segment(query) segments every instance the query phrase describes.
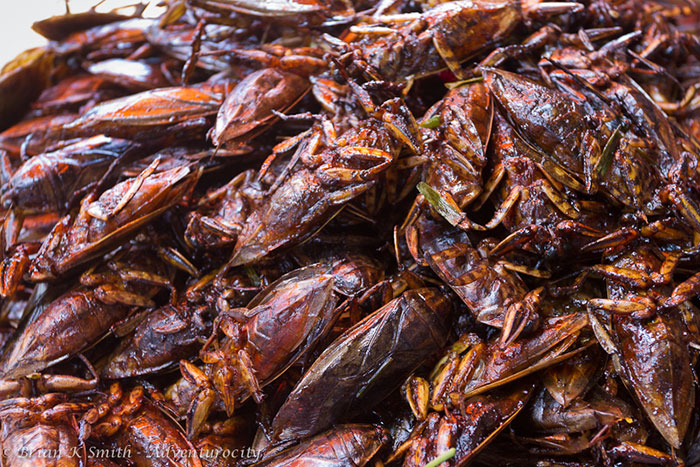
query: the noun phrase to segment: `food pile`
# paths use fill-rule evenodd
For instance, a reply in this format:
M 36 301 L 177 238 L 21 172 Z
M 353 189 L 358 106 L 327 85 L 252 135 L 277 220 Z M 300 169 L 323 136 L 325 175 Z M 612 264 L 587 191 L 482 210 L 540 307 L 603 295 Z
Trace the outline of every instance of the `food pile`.
M 700 463 L 700 422 L 696 374 L 700 336 L 700 53 L 698 4 L 681 0 L 508 1 L 504 0 L 169 0 L 160 19 L 126 11 L 71 13 L 36 23 L 33 28 L 50 40 L 46 47 L 24 52 L 0 74 L 0 192 L 3 214 L 0 277 L 0 439 L 3 465 L 303 466 L 610 465 Z

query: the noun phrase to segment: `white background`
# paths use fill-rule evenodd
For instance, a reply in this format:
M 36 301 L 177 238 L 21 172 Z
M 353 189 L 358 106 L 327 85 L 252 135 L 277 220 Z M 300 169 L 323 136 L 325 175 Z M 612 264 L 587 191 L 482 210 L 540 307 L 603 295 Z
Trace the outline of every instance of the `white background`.
M 32 23 L 51 16 L 63 14 L 65 10 L 65 0 L 0 0 L 0 67 L 24 50 L 46 44 L 46 40 L 31 29 Z M 132 5 L 140 1 L 136 0 L 108 0 L 98 7 L 98 11 L 108 11 L 116 7 Z M 85 11 L 99 2 L 95 0 L 70 0 L 69 4 L 72 12 Z M 152 1 L 145 16 L 156 16 L 162 10 L 156 7 L 158 1 Z M 146 4 L 149 0 L 139 0 Z

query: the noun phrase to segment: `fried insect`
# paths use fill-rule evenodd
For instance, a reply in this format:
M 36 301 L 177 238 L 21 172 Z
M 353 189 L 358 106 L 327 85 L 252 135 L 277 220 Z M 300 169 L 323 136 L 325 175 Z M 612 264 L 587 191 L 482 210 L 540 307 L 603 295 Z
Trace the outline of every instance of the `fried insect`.
M 0 129 L 5 129 L 19 120 L 29 103 L 36 99 L 49 83 L 53 58 L 53 54 L 43 48 L 37 48 L 26 51 L 4 66 L 0 72 L 0 123 Z
M 131 459 L 135 464 L 155 467 L 175 464 L 190 467 L 201 467 L 202 463 L 194 447 L 187 439 L 177 424 L 157 407 L 147 396 L 143 387 L 137 386 L 125 392 L 119 383 L 114 383 L 103 397 L 95 403 L 94 407 L 86 411 L 78 422 L 81 441 L 91 440 L 106 448 L 118 448 L 131 451 Z
M 477 321 L 503 330 L 502 338 L 504 342 L 513 341 L 521 332 L 533 329 L 539 321 L 538 306 L 542 293 L 541 288 L 530 291 L 520 277 L 511 269 L 517 269 L 517 265 L 513 265 L 503 261 L 496 261 L 488 257 L 493 242 L 486 239 L 475 248 L 466 233 L 456 228 L 452 228 L 439 220 L 434 219 L 426 212 L 418 216 L 415 222 L 409 225 L 406 232 L 409 247 L 417 258 L 422 259 L 465 303 Z
M 440 409 L 448 401 L 482 393 L 552 365 L 576 354 L 579 349 L 570 350 L 588 323 L 587 316 L 581 312 L 563 316 L 549 318 L 534 336 L 522 336 L 503 348 L 498 341 L 488 343 L 478 342 L 469 346 L 469 335 L 463 336 L 463 340 L 457 341 L 441 362 L 435 373 L 430 401 L 433 407 Z
M 187 361 L 181 361 L 182 374 L 191 382 L 200 387 L 200 392 L 190 406 L 188 417 L 188 434 L 191 438 L 195 436 L 217 398 L 223 401 L 227 412 L 231 415 L 236 407 L 251 396 L 258 404 L 263 400 L 262 388 L 274 380 L 330 331 L 330 327 L 337 319 L 342 308 L 338 306 L 339 294 L 354 296 L 380 280 L 381 274 L 374 263 L 362 257 L 349 257 L 327 263 L 311 265 L 284 275 L 249 303 L 247 309 L 223 311 L 216 319 L 212 335 L 199 354 L 205 366 L 202 371 Z M 225 336 L 221 339 L 217 338 L 220 332 Z
M 305 95 L 309 88 L 309 82 L 297 74 L 273 68 L 267 68 L 252 73 L 240 82 L 226 97 L 218 113 L 216 123 L 211 132 L 211 139 L 215 146 L 233 146 L 241 144 L 255 136 L 262 131 L 277 118 L 274 112 L 284 113 L 292 107 Z
M 92 136 L 98 134 L 144 141 L 150 141 L 158 137 L 168 141 L 172 140 L 186 142 L 199 139 L 209 129 L 211 117 L 217 113 L 222 103 L 222 96 L 214 90 L 203 87 L 171 87 L 151 90 L 104 102 L 86 110 L 75 120 L 63 126 L 63 131 L 70 136 Z
M 52 393 L 36 398 L 16 398 L 3 400 L 0 404 L 0 419 L 2 426 L 0 433 L 0 441 L 2 448 L 2 464 L 8 466 L 25 466 L 31 461 L 31 465 L 41 466 L 60 465 L 75 467 L 83 465 L 80 453 L 80 441 L 77 428 L 77 420 L 90 404 L 70 401 L 64 394 Z
M 388 443 L 388 435 L 385 429 L 378 426 L 364 425 L 340 425 L 328 431 L 302 442 L 298 445 L 273 455 L 252 465 L 262 467 L 285 466 L 303 466 L 320 464 L 347 467 L 366 464 L 375 455 L 378 450 Z
M 691 465 L 700 458 L 695 370 L 700 346 L 700 95 L 700 6 L 686 0 L 169 0 L 160 18 L 146 18 L 153 6 L 135 5 L 110 12 L 75 12 L 66 0 L 66 13 L 34 25 L 51 42 L 19 56 L 0 72 L 0 433 L 2 465 L 167 466 L 398 465 L 429 467 L 467 465 Z M 29 448 L 52 448 L 53 457 L 21 456 Z
M 642 140 L 624 129 L 628 124 L 623 113 L 617 112 L 598 97 L 578 101 L 574 96 L 550 88 L 517 74 L 493 69 L 485 69 L 486 83 L 516 128 L 538 148 L 537 162 L 541 163 L 549 177 L 574 190 L 591 194 L 600 192 L 615 202 L 646 215 L 655 215 L 662 204 L 671 205 L 693 229 L 700 225 L 699 208 L 694 198 L 692 181 L 671 169 L 681 163 L 676 156 L 674 160 L 667 149 L 670 145 L 666 118 L 662 116 L 658 137 Z M 637 90 L 635 95 L 630 87 L 625 94 L 638 101 L 632 105 L 627 101 L 628 111 L 642 115 L 637 117 L 650 133 L 646 119 L 653 119 L 658 113 L 645 114 L 645 107 L 661 112 Z M 536 112 L 542 105 L 556 109 L 548 113 Z M 696 159 L 696 154 L 688 153 L 686 157 Z M 567 205 L 558 203 L 565 210 Z
M 403 146 L 407 146 L 415 151 L 417 147 L 417 125 L 411 114 L 399 100 L 387 102 L 378 111 L 379 115 L 368 119 L 339 135 L 335 135 L 335 127 L 314 128 L 298 144 L 295 156 L 259 206 L 251 212 L 239 236 L 229 265 L 234 266 L 257 261 L 279 248 L 296 244 L 308 238 L 331 218 L 347 203 L 372 187 L 380 176 L 398 157 Z
M 12 177 L 3 187 L 2 201 L 5 206 L 23 214 L 32 214 L 50 212 L 65 213 L 90 187 L 94 187 L 107 174 L 109 169 L 120 161 L 127 161 L 129 152 L 133 153 L 139 146 L 129 141 L 107 137 L 100 135 L 71 144 L 52 152 L 37 155 L 29 159 L 13 173 Z
M 428 141 L 424 154 L 429 158 L 424 167 L 423 181 L 436 190 L 451 204 L 462 210 L 482 193 L 482 171 L 487 163 L 486 152 L 491 134 L 494 110 L 490 93 L 482 81 L 457 87 L 449 92 L 445 97 L 428 110 L 421 120 L 421 127 L 430 126 L 435 128 L 424 128 Z
M 104 192 L 99 198 L 93 193 L 82 199 L 79 212 L 75 215 L 70 214 L 62 219 L 54 228 L 42 245 L 30 268 L 31 279 L 37 281 L 60 277 L 68 271 L 117 247 L 125 241 L 139 229 L 182 199 L 196 183 L 197 177 L 188 166 L 178 167 L 159 173 L 155 171 L 159 161 L 157 160 L 138 176 L 127 180 Z
M 434 411 L 414 430 L 409 439 L 394 452 L 392 459 L 404 456 L 403 467 L 421 467 L 452 449 L 456 450 L 451 461 L 455 465 L 465 465 L 517 416 L 524 407 L 529 398 L 532 387 L 517 387 L 517 389 L 503 394 L 498 392 L 494 395 L 479 395 L 456 402 L 456 409 L 444 415 Z
M 419 289 L 406 292 L 369 316 L 347 331 L 325 350 L 307 371 L 277 413 L 272 424 L 273 437 L 277 439 L 291 439 L 313 435 L 365 408 L 381 402 L 397 385 L 399 381 L 443 346 L 447 342 L 448 332 L 444 326 L 451 312 L 452 304 L 436 289 Z
M 179 303 L 166 305 L 150 312 L 136 328 L 132 335 L 123 337 L 119 345 L 109 357 L 101 372 L 102 377 L 109 379 L 128 378 L 156 373 L 176 367 L 180 360 L 196 354 L 211 333 L 211 327 L 208 321 L 209 307 L 205 305 L 195 305 L 183 300 Z
M 685 283 L 677 285 L 668 298 L 663 295 L 669 292 L 669 279 L 662 277 L 658 286 L 642 284 L 635 280 L 660 268 L 663 275 L 671 274 L 674 262 L 679 258 L 671 252 L 663 263 L 647 248 L 621 254 L 612 265 L 602 265 L 597 268 L 608 280 L 608 298 L 589 300 L 590 313 L 600 324 L 594 328 L 603 348 L 612 355 L 616 367 L 625 383 L 636 396 L 648 417 L 670 445 L 676 447 L 680 446 L 689 423 L 694 400 L 695 386 L 692 375 L 690 355 L 684 335 L 687 331 L 681 309 L 687 306 L 682 303 L 691 296 L 698 293 L 694 278 Z M 610 312 L 609 323 L 607 328 L 592 314 L 598 309 Z M 656 313 L 656 301 L 665 303 L 666 311 Z
M 127 317 L 131 306 L 153 306 L 152 297 L 162 289 L 169 286 L 169 279 L 164 264 L 142 249 L 136 248 L 112 259 L 112 263 L 81 276 L 82 284 L 66 292 L 53 300 L 36 307 L 24 326 L 4 352 L 0 369 L 3 378 L 14 378 L 42 370 L 56 363 L 73 356 L 93 345 L 107 333 L 113 325 Z
M 376 24 L 354 27 L 348 39 L 349 54 L 358 66 L 373 80 L 386 80 L 397 81 L 421 77 L 447 68 L 458 77 L 462 76 L 461 63 L 507 38 L 518 26 L 531 20 L 581 10 L 583 5 L 572 2 L 523 2 L 517 1 L 465 0 L 439 3 L 421 13 L 413 13 L 375 18 Z
M 325 3 L 318 0 L 275 0 L 271 1 L 253 0 L 187 0 L 192 6 L 213 13 L 212 20 L 226 24 L 232 16 L 238 13 L 246 15 L 257 16 L 268 19 L 315 24 L 326 24 L 331 25 L 338 22 L 342 23 L 347 21 L 354 13 L 352 2 L 345 0 L 335 0 Z
M 240 173 L 224 186 L 200 198 L 197 210 L 188 213 L 188 222 L 185 234 L 185 241 L 193 248 L 216 249 L 228 246 L 235 243 L 252 209 L 256 207 L 263 198 L 265 193 L 262 185 L 254 177 L 254 170 L 248 170 Z

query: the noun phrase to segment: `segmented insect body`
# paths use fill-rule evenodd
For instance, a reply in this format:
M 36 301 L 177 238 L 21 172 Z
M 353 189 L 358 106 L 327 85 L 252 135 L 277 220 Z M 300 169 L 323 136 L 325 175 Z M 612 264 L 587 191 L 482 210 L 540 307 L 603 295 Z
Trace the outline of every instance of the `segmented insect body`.
M 259 260 L 272 252 L 284 247 L 294 245 L 306 239 L 321 227 L 344 205 L 369 189 L 398 156 L 405 142 L 415 147 L 417 126 L 409 112 L 398 102 L 394 100 L 382 111 L 388 124 L 374 117 L 364 121 L 356 128 L 351 128 L 337 137 L 325 135 L 318 129 L 311 132 L 307 138 L 300 142 L 298 161 L 282 175 L 272 191 L 249 216 L 239 235 L 230 265 L 234 266 Z
M 302 442 L 298 445 L 280 452 L 253 465 L 262 467 L 285 466 L 303 466 L 315 464 L 333 465 L 338 467 L 364 465 L 376 454 L 379 449 L 388 443 L 388 435 L 385 429 L 377 426 L 365 425 L 340 425 L 328 431 Z
M 612 264 L 596 266 L 596 270 L 606 277 L 608 284 L 608 299 L 589 299 L 589 309 L 594 310 L 605 310 L 611 313 L 607 327 L 596 326 L 598 339 L 607 351 L 612 354 L 617 368 L 626 385 L 634 392 L 648 417 L 670 445 L 680 446 L 689 422 L 695 390 L 692 376 L 690 355 L 684 335 L 688 331 L 682 313 L 686 300 L 697 294 L 696 280 L 694 276 L 674 288 L 670 287 L 673 270 L 679 258 L 671 252 L 662 262 L 650 249 L 643 247 L 622 253 Z
M 74 421 L 88 408 L 89 404 L 68 401 L 64 394 L 52 393 L 36 398 L 23 398 L 5 399 L 0 404 L 0 420 L 2 424 L 0 431 L 0 442 L 3 449 L 2 454 L 3 465 L 12 466 L 27 466 L 31 457 L 31 465 L 52 465 L 82 466 L 81 457 L 75 454 L 79 452 L 80 442 Z
M 502 430 L 506 428 L 510 422 L 525 406 L 533 387 L 521 386 L 505 394 L 499 393 L 497 398 L 491 395 L 481 395 L 468 398 L 459 404 L 457 409 L 444 415 L 433 411 L 423 423 L 412 433 L 411 438 L 399 447 L 391 458 L 404 456 L 403 465 L 407 467 L 422 466 L 455 448 L 455 453 L 450 461 L 456 465 L 465 465 L 490 441 Z
M 188 433 L 191 438 L 195 436 L 216 399 L 222 400 L 229 415 L 240 404 L 252 396 L 259 404 L 262 399 L 261 388 L 280 376 L 283 372 L 328 333 L 342 310 L 338 305 L 340 293 L 352 296 L 378 282 L 381 276 L 375 263 L 364 258 L 348 258 L 316 264 L 287 273 L 253 299 L 237 318 L 235 310 L 218 315 L 211 338 L 199 353 L 205 366 L 202 371 L 184 360 L 180 365 L 186 379 L 200 387 L 199 395 L 191 405 L 188 415 Z M 223 333 L 223 338 L 218 338 L 219 333 Z
M 57 224 L 44 242 L 31 266 L 30 273 L 33 280 L 39 281 L 58 277 L 70 270 L 104 253 L 117 247 L 135 233 L 139 229 L 179 201 L 193 186 L 197 178 L 190 168 L 181 166 L 159 173 L 154 173 L 158 160 L 138 176 L 121 183 L 103 193 L 99 198 L 92 194 L 85 197 L 81 202 L 80 211 L 74 216 L 69 214 Z
M 128 155 L 138 149 L 138 145 L 125 140 L 115 139 L 100 135 L 64 147 L 55 151 L 34 156 L 17 169 L 4 187 L 3 204 L 25 214 L 52 212 L 65 213 L 70 206 L 71 201 L 77 201 L 79 196 L 102 179 L 112 165 L 121 160 L 126 162 Z
M 212 143 L 216 146 L 241 144 L 258 134 L 277 118 L 273 111 L 283 113 L 290 109 L 309 89 L 308 81 L 296 74 L 273 68 L 266 68 L 252 73 L 242 80 L 226 97 L 218 112 L 216 123 L 211 132 Z
M 484 243 L 485 248 L 471 246 L 471 241 L 464 231 L 450 226 L 440 220 L 432 219 L 428 213 L 424 213 L 406 229 L 411 244 L 416 244 L 422 254 L 422 258 L 435 273 L 456 292 L 478 321 L 499 328 L 503 328 L 510 306 L 519 306 L 528 293 L 527 287 L 517 274 L 507 269 L 507 264 L 502 264 L 488 257 L 489 242 Z M 537 321 L 536 302 L 534 296 L 529 308 L 522 310 L 523 314 L 530 313 L 531 326 Z
M 489 92 L 482 82 L 458 87 L 449 92 L 444 98 L 427 111 L 420 121 L 423 126 L 437 126 L 433 129 L 423 129 L 431 141 L 427 144 L 425 153 L 430 158 L 424 167 L 423 181 L 435 189 L 462 210 L 481 193 L 483 184 L 482 173 L 486 163 L 486 151 L 491 133 L 493 114 L 492 100 Z
M 60 361 L 74 356 L 98 342 L 117 322 L 127 317 L 131 306 L 153 307 L 152 297 L 170 284 L 164 264 L 140 247 L 130 252 L 127 248 L 122 257 L 116 256 L 111 264 L 84 275 L 81 279 L 82 284 L 51 300 L 36 307 L 22 329 L 15 336 L 4 352 L 0 369 L 3 378 L 14 378 L 42 370 Z
M 358 411 L 381 402 L 404 377 L 445 344 L 448 332 L 445 326 L 451 312 L 452 304 L 436 289 L 419 289 L 406 292 L 369 316 L 347 331 L 330 345 L 307 371 L 279 410 L 272 424 L 273 436 L 278 439 L 291 439 L 308 436 L 318 433 Z
M 157 407 L 147 396 L 143 387 L 137 386 L 125 393 L 119 383 L 114 383 L 103 398 L 96 401 L 95 406 L 86 411 L 79 421 L 80 440 L 85 441 L 90 440 L 108 449 L 122 448 L 120 452 L 129 451 L 133 462 L 138 465 L 151 466 L 165 466 L 175 464 L 191 467 L 201 467 L 202 463 L 195 448 L 187 439 L 177 424 Z
M 480 0 L 466 0 L 439 3 L 418 14 L 397 15 L 378 18 L 378 22 L 388 24 L 389 28 L 382 25 L 355 28 L 352 40 L 348 46 L 356 63 L 371 79 L 396 81 L 428 75 L 447 68 L 457 76 L 461 76 L 461 63 L 507 38 L 520 25 L 534 18 L 579 11 L 582 7 L 579 3 L 559 3 Z

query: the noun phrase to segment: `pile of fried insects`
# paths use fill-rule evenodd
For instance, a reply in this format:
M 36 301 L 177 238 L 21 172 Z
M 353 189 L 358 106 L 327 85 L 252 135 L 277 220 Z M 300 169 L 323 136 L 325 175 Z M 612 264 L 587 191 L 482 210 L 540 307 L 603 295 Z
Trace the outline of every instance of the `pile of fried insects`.
M 70 12 L 33 24 L 49 45 L 22 53 L 0 73 L 0 167 L 2 218 L 0 272 L 0 437 L 2 466 L 385 466 L 534 466 L 691 465 L 700 463 L 700 405 L 696 374 L 700 340 L 700 5 L 682 0 L 378 0 L 168 0 L 158 18 L 144 17 L 145 5 L 111 11 Z

